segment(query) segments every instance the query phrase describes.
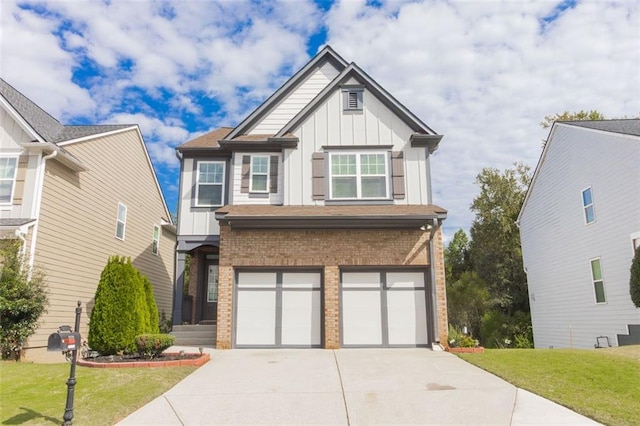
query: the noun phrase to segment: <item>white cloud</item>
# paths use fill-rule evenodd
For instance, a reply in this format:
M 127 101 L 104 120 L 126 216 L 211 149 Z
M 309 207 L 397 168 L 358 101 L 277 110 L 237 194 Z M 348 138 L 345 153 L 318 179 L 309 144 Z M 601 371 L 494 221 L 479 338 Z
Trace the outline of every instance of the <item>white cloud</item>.
M 374 8 L 365 0 L 338 1 L 324 16 L 311 0 L 246 1 L 79 1 L 20 2 L 3 0 L 0 16 L 0 75 L 59 119 L 140 124 L 155 165 L 163 167 L 175 167 L 174 147 L 206 128 L 236 124 L 306 62 L 308 38 L 325 25 L 329 43 L 348 61 L 354 61 L 444 138 L 432 161 L 434 201 L 450 210 L 445 226 L 447 234 L 469 226 L 473 215 L 467 210 L 477 190 L 472 182 L 483 167 L 507 168 L 516 160 L 535 166 L 547 131 L 537 125 L 547 115 L 566 110 L 596 109 L 611 117 L 640 113 L 639 3 L 582 1 L 563 11 L 552 1 L 384 1 Z M 207 105 L 216 101 L 220 111 Z

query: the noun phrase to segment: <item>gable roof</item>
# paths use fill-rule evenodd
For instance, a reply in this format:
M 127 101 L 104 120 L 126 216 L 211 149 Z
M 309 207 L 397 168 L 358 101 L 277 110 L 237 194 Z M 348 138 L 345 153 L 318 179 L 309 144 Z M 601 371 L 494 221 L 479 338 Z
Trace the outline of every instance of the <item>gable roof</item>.
M 135 124 L 115 125 L 63 125 L 32 101 L 0 77 L 0 101 L 4 99 L 13 113 L 21 117 L 32 132 L 39 136 L 40 140 L 31 141 L 35 145 L 46 146 L 57 153 L 57 159 L 74 170 L 79 171 L 87 170 L 80 160 L 63 147 L 82 138 L 102 136 L 115 131 L 135 129 L 140 141 L 166 214 L 167 224 L 171 229 L 172 219 L 164 196 L 139 127 Z
M 611 120 L 593 120 L 571 121 L 558 121 L 553 124 L 546 142 L 535 169 L 524 200 L 517 218 L 516 223 L 520 222 L 523 213 L 530 197 L 531 190 L 534 186 L 539 174 L 541 168 L 546 158 L 549 147 L 553 142 L 554 135 L 557 127 L 565 125 L 587 129 L 616 133 L 621 135 L 640 136 L 640 119 L 615 119 Z
M 233 130 L 227 137 L 227 139 L 232 139 L 247 132 L 248 130 L 276 106 L 287 94 L 301 83 L 311 73 L 326 62 L 332 63 L 338 70 L 342 70 L 347 67 L 347 62 L 328 45 L 327 45 L 301 69 L 288 80 L 237 126 Z
M 186 148 L 219 148 L 219 141 L 225 138 L 234 128 L 228 127 L 222 127 L 204 134 L 182 144 L 175 149 L 180 150 Z
M 382 103 L 396 114 L 400 118 L 415 132 L 420 134 L 435 135 L 436 133 L 403 105 L 359 67 L 352 62 L 304 108 L 288 123 L 282 128 L 276 136 L 280 136 L 292 130 L 297 126 L 314 111 L 338 88 L 352 78 L 354 78 L 362 84 L 366 86 L 367 90 L 376 96 Z
M 567 121 L 563 122 L 559 122 L 559 124 L 564 124 L 581 127 L 598 130 L 609 132 L 629 135 L 640 136 L 640 118 L 633 119 L 624 119 L 602 120 Z
M 64 125 L 54 118 L 32 101 L 0 77 L 0 94 L 13 109 L 40 138 L 42 142 L 48 142 L 54 144 L 80 138 L 132 127 L 132 125 L 100 125 L 72 126 Z

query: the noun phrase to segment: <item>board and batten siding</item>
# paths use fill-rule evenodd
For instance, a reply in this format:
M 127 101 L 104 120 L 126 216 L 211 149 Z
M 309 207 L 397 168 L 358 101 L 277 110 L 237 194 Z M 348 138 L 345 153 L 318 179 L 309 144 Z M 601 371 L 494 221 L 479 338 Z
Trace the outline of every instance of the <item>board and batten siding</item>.
M 523 260 L 527 273 L 535 344 L 536 348 L 561 347 L 592 348 L 598 336 L 607 336 L 613 345 L 617 344 L 616 334 L 627 334 L 627 324 L 640 324 L 640 309 L 634 308 L 629 295 L 629 273 L 633 252 L 630 235 L 640 229 L 640 138 L 620 135 L 557 124 L 520 219 Z M 590 259 L 600 258 L 605 290 L 606 303 L 596 304 L 590 268 Z M 582 201 L 582 191 L 588 187 L 592 188 L 596 222 L 586 226 Z
M 285 149 L 285 205 L 314 205 L 324 203 L 313 199 L 312 188 L 312 156 L 314 152 L 323 152 L 323 146 L 362 146 L 391 145 L 393 151 L 404 151 L 405 198 L 393 200 L 395 204 L 429 204 L 428 169 L 428 157 L 424 148 L 411 148 L 409 141 L 413 131 L 385 105 L 369 92 L 365 90 L 363 94 L 363 109 L 362 113 L 344 112 L 342 104 L 342 92 L 338 89 L 305 120 L 292 132 L 300 139 L 297 149 Z
M 294 90 L 285 98 L 268 114 L 253 127 L 248 133 L 251 134 L 275 134 L 283 127 L 319 93 L 340 73 L 330 62 L 326 62 L 312 73 Z
M 147 276 L 153 285 L 159 312 L 171 317 L 173 288 L 175 235 L 162 228 L 158 256 L 152 253 L 152 245 L 154 225 L 161 226 L 161 219 L 167 219 L 162 199 L 136 129 L 65 146 L 66 150 L 83 161 L 89 170 L 77 173 L 54 160 L 47 161 L 34 264 L 44 271 L 49 289 L 49 308 L 37 333 L 30 339 L 29 347 L 46 345 L 47 336 L 61 325 L 73 323 L 76 301 L 81 300 L 83 308 L 81 332 L 86 339 L 90 314 L 101 272 L 111 255 L 131 257 L 134 266 Z M 125 240 L 115 238 L 118 202 L 127 205 Z
M 213 235 L 219 235 L 220 231 L 218 222 L 215 218 L 215 208 L 193 208 L 192 205 L 196 189 L 195 187 L 194 162 L 198 160 L 191 158 L 184 158 L 182 164 L 180 187 L 180 207 L 179 205 L 180 218 L 178 222 L 178 234 L 182 236 L 189 235 L 198 235 L 202 236 Z M 229 183 L 225 181 L 225 196 L 228 189 Z M 226 173 L 225 179 L 230 174 Z

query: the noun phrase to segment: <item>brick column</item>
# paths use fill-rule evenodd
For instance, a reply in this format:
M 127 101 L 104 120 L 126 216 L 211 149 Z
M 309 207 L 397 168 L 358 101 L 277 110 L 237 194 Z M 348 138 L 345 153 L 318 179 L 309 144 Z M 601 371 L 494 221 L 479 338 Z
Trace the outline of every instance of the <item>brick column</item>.
M 437 306 L 438 328 L 437 333 L 441 344 L 445 344 L 448 340 L 448 321 L 447 310 L 446 287 L 445 269 L 444 262 L 444 252 L 442 234 L 442 228 L 440 227 L 435 234 L 434 246 L 434 257 L 435 283 L 437 299 Z
M 219 265 L 219 271 L 218 294 L 217 312 L 216 345 L 216 349 L 231 349 L 232 318 L 233 294 L 233 267 Z
M 324 347 L 327 349 L 338 349 L 340 346 L 339 308 L 339 268 L 336 266 L 324 266 L 324 328 L 325 335 Z

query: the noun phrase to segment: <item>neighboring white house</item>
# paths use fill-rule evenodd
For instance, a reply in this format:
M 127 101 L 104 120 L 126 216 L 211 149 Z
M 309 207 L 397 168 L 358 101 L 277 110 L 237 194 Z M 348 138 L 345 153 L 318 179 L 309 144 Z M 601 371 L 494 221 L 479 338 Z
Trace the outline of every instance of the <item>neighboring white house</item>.
M 640 310 L 633 305 L 629 291 L 630 268 L 635 248 L 640 245 L 640 119 L 558 122 L 554 124 L 536 169 L 519 217 L 524 266 L 527 273 L 535 348 L 559 347 L 586 348 L 600 346 L 640 343 Z

